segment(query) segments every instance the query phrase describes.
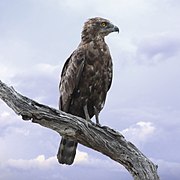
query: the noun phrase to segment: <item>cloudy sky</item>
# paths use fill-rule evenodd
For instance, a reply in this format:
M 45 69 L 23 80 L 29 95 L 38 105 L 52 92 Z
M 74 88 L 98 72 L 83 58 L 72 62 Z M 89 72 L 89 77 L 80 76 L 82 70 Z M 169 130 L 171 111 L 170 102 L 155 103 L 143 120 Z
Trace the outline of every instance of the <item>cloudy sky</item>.
M 109 126 L 123 133 L 126 138 L 133 143 L 148 157 L 159 166 L 158 172 L 162 180 L 180 180 L 180 63 L 180 2 L 176 0 L 153 0 L 149 1 L 141 0 L 63 0 L 0 0 L 0 80 L 13 87 L 19 92 L 40 102 L 57 108 L 58 100 L 58 86 L 60 73 L 63 63 L 80 42 L 80 35 L 84 21 L 91 17 L 100 16 L 110 20 L 121 29 L 121 34 L 110 34 L 106 39 L 110 48 L 114 64 L 114 75 L 113 84 L 108 95 L 105 107 L 100 116 L 101 124 Z M 112 179 L 131 180 L 132 178 L 124 168 L 103 155 L 80 145 L 79 146 L 74 166 L 62 166 L 57 163 L 56 156 L 60 138 L 56 132 L 29 122 L 25 122 L 19 117 L 0 100 L 0 180 L 28 180 L 32 179 L 45 180 L 65 180 L 102 179 L 107 180 Z

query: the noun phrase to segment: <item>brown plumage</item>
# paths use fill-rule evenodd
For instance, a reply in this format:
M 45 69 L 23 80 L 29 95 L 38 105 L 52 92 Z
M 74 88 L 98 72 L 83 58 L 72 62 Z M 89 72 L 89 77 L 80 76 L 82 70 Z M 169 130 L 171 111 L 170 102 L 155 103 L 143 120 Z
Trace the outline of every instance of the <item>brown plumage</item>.
M 81 42 L 78 47 L 71 55 L 66 61 L 61 74 L 61 79 L 59 87 L 60 91 L 59 108 L 61 110 L 69 113 L 83 118 L 89 120 L 95 115 L 96 119 L 96 123 L 99 124 L 99 120 L 98 116 L 104 105 L 107 93 L 111 85 L 112 79 L 112 61 L 109 50 L 108 46 L 105 42 L 104 37 L 110 33 L 115 31 L 119 32 L 119 29 L 107 20 L 102 18 L 97 17 L 88 20 L 84 25 L 82 33 Z M 76 152 L 77 142 L 66 137 L 62 137 L 57 157 L 59 162 L 60 163 L 69 165 L 73 163 Z

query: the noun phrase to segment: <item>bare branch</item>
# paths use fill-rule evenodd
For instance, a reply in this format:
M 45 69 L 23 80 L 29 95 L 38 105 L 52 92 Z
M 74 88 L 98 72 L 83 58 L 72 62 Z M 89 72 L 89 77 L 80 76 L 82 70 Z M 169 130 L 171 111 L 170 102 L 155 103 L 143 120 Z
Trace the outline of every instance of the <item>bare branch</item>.
M 73 139 L 75 139 L 80 143 L 88 147 L 100 152 L 123 165 L 127 170 L 131 173 L 135 180 L 159 180 L 157 173 L 157 166 L 155 165 L 146 157 L 130 142 L 126 141 L 122 134 L 108 127 L 103 126 L 103 127 L 96 126 L 94 123 L 85 121 L 84 119 L 66 113 L 36 102 L 16 92 L 12 87 L 8 87 L 7 85 L 0 81 L 0 97 L 17 115 L 21 115 L 24 120 L 30 120 L 34 123 L 37 123 L 43 126 L 51 129 L 56 131 L 61 135 L 69 136 Z

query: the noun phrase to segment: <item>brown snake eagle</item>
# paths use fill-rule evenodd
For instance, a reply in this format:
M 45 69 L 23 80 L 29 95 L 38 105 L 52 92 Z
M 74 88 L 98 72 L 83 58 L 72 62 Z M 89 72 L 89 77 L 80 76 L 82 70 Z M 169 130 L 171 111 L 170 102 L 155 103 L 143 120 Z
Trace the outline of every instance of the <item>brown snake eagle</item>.
M 59 109 L 63 111 L 83 118 L 89 121 L 95 114 L 96 122 L 99 125 L 99 114 L 102 109 L 104 105 L 107 93 L 111 85 L 112 79 L 112 61 L 108 46 L 105 41 L 105 37 L 112 32 L 120 32 L 117 26 L 113 25 L 110 21 L 99 17 L 95 17 L 97 18 L 92 18 L 85 22 L 83 29 L 80 43 L 76 50 L 72 53 L 65 63 L 62 70 L 60 83 L 59 87 L 60 93 L 59 105 Z M 57 156 L 59 163 L 71 165 L 73 162 L 76 154 L 77 142 L 67 137 L 62 137 L 59 149 Z

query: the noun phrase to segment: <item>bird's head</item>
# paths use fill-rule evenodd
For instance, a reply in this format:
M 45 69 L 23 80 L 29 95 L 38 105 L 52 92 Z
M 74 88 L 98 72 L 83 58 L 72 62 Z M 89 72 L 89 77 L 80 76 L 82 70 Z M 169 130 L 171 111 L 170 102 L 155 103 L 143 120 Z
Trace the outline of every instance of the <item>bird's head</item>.
M 86 23 L 85 21 L 84 27 L 82 33 L 82 40 L 86 40 L 87 42 L 87 40 L 91 41 L 97 38 L 98 37 L 104 38 L 106 36 L 112 32 L 119 32 L 119 28 L 111 23 L 109 20 L 103 18 L 97 17 L 95 18 L 93 18 L 89 19 Z

